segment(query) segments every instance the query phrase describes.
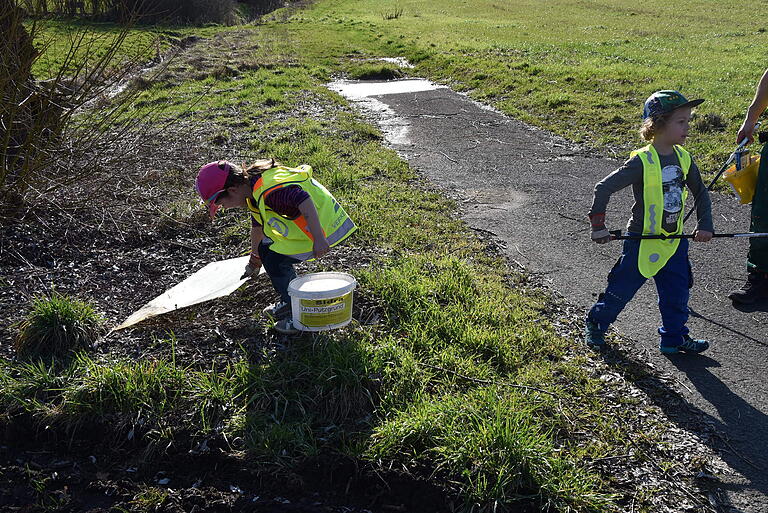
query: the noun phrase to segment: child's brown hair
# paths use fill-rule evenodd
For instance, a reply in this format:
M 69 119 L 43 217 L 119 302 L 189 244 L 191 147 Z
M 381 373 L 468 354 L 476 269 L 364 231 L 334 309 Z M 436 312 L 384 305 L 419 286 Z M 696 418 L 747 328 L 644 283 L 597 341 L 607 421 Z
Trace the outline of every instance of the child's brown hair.
M 249 166 L 244 165 L 240 166 L 231 163 L 231 168 L 225 184 L 225 189 L 231 187 L 236 186 L 260 175 L 265 171 L 281 165 L 280 163 L 273 158 L 266 158 L 257 160 Z
M 669 112 L 657 117 L 649 117 L 644 120 L 639 130 L 639 133 L 642 139 L 651 142 L 658 132 L 665 127 L 668 122 L 672 112 Z

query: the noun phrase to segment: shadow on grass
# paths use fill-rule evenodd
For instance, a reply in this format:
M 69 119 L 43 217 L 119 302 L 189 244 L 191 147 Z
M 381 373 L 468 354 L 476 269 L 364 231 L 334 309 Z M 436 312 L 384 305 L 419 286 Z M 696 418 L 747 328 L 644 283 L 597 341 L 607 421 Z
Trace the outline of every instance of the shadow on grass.
M 435 512 L 448 510 L 450 500 L 440 484 L 409 473 L 385 469 L 364 459 L 365 446 L 374 426 L 378 380 L 371 368 L 369 351 L 356 331 L 345 330 L 340 334 L 309 334 L 293 337 L 280 336 L 270 331 L 263 346 L 247 346 L 250 369 L 248 408 L 243 428 L 247 458 L 258 470 L 284 486 L 286 494 L 322 496 L 326 501 L 376 510 Z

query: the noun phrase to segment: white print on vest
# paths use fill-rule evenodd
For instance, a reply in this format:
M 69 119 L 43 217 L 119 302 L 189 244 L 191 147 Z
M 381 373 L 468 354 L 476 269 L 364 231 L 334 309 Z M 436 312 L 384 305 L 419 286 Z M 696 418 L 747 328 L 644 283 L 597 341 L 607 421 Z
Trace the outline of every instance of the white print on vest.
M 682 208 L 682 198 L 683 188 L 682 169 L 678 166 L 674 165 L 666 166 L 662 169 L 662 185 L 664 197 L 664 209 L 666 213 L 678 213 Z
M 662 185 L 664 200 L 664 205 L 663 226 L 666 231 L 671 232 L 676 231 L 678 221 L 683 205 L 682 199 L 684 186 L 683 181 L 682 169 L 678 166 L 674 165 L 666 166 L 662 169 Z
M 271 217 L 268 221 L 267 224 L 273 228 L 277 232 L 284 237 L 287 237 L 288 233 L 288 228 L 286 224 L 281 220 L 275 217 Z

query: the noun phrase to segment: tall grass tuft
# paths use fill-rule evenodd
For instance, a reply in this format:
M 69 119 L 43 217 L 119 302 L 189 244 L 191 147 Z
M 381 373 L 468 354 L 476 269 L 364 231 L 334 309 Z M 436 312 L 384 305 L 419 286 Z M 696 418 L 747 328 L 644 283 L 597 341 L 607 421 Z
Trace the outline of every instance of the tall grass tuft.
M 28 317 L 19 324 L 19 332 L 15 341 L 15 349 L 18 355 L 24 358 L 62 358 L 91 347 L 99 335 L 103 318 L 87 303 L 63 296 L 55 292 L 48 298 L 39 296 L 33 300 L 32 310 Z
M 381 15 L 383 20 L 391 20 L 400 18 L 403 14 L 404 10 L 402 7 L 398 7 L 391 10 L 382 12 Z

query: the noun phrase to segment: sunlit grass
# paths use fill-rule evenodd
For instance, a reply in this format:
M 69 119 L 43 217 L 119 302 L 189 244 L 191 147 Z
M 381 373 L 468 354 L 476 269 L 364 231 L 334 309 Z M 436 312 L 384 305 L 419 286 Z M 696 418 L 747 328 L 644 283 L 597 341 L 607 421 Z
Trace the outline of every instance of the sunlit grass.
M 380 2 L 376 0 L 324 0 L 296 14 L 288 27 L 293 39 L 314 62 L 333 66 L 333 59 L 342 54 L 359 57 L 404 56 L 417 66 L 413 72 L 446 82 L 511 115 L 583 143 L 598 147 L 612 155 L 611 148 L 621 155 L 641 143 L 636 134 L 644 100 L 656 89 L 678 89 L 690 98 L 706 98 L 697 116 L 717 115 L 723 122 L 691 133 L 688 146 L 699 159 L 703 169 L 711 173 L 733 147 L 736 131 L 752 98 L 755 85 L 765 67 L 761 55 L 768 41 L 764 19 L 753 6 L 685 0 L 676 4 L 676 16 L 669 16 L 669 4 L 660 0 L 638 4 L 629 0 L 584 2 L 576 0 L 496 2 L 488 0 L 434 2 L 427 0 Z M 397 19 L 383 20 L 380 13 L 402 7 L 403 11 Z

